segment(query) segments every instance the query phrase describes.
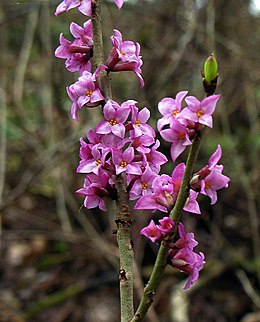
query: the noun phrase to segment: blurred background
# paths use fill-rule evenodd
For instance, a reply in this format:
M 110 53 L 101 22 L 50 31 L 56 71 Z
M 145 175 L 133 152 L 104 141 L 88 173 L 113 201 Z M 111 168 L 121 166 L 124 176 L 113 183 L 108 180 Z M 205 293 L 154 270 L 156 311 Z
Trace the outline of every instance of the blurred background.
M 82 186 L 84 176 L 74 173 L 78 163 L 79 139 L 100 120 L 100 108 L 79 112 L 80 122 L 74 122 L 70 117 L 71 102 L 64 89 L 78 78 L 78 74 L 67 72 L 63 61 L 54 57 L 54 51 L 59 45 L 59 35 L 61 31 L 70 41 L 69 24 L 73 21 L 82 25 L 86 18 L 75 9 L 55 17 L 54 12 L 60 0 L 10 1 L 0 0 L 0 213 L 1 217 L 0 288 L 0 321 L 11 322 L 35 321 L 119 322 L 118 265 L 113 204 L 109 205 L 109 213 L 83 209 L 83 198 L 73 193 Z M 194 231 L 199 244 L 196 250 L 205 252 L 207 262 L 199 281 L 190 291 L 181 291 L 187 277 L 172 269 L 167 270 L 146 321 L 155 322 L 260 322 L 260 246 L 259 242 L 260 156 L 260 126 L 259 119 L 260 97 L 260 11 L 256 2 L 248 0 L 174 0 L 128 0 L 120 12 L 112 1 L 104 1 L 103 16 L 105 56 L 109 53 L 111 46 L 110 37 L 115 27 L 122 32 L 124 40 L 134 40 L 140 43 L 144 64 L 142 70 L 146 85 L 142 90 L 134 73 L 112 74 L 113 98 L 120 103 L 128 99 L 137 99 L 139 108 L 147 106 L 151 111 L 150 125 L 155 125 L 159 115 L 157 108 L 158 102 L 166 96 L 174 97 L 178 91 L 185 90 L 202 100 L 204 94 L 200 74 L 204 61 L 214 50 L 219 64 L 219 85 L 216 91 L 223 95 L 214 116 L 214 130 L 206 131 L 196 170 L 202 168 L 219 143 L 223 149 L 224 174 L 232 178 L 229 189 L 219 193 L 219 202 L 212 207 L 207 198 L 200 198 L 202 216 L 184 213 L 183 219 L 188 231 Z M 134 227 L 133 237 L 136 253 L 136 280 L 135 291 L 136 303 L 151 271 L 157 248 L 139 235 L 139 231 L 151 219 L 147 214 L 133 213 Z M 170 144 L 162 141 L 160 150 L 169 155 Z M 170 161 L 162 170 L 171 173 L 174 166 Z

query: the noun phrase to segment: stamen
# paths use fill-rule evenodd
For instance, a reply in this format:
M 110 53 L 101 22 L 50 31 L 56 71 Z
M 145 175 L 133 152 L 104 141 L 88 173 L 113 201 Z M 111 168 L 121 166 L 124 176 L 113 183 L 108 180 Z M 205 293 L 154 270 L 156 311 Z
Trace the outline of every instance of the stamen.
M 205 181 L 205 187 L 206 189 L 210 189 L 211 187 L 211 182 L 209 181 Z
M 125 161 L 121 161 L 119 165 L 122 167 L 126 167 L 128 163 Z
M 125 56 L 125 53 L 121 50 L 119 51 L 122 56 Z
M 143 190 L 147 190 L 148 186 L 149 185 L 145 182 L 143 182 L 142 181 L 141 186 Z
M 117 124 L 117 121 L 113 118 L 112 117 L 109 121 L 110 125 L 113 126 Z
M 185 138 L 185 133 L 179 133 L 178 136 L 179 141 L 180 140 L 184 140 Z
M 196 113 L 199 118 L 204 115 L 204 111 L 202 110 L 200 110 Z
M 93 91 L 91 90 L 87 90 L 86 95 L 86 96 L 90 97 L 92 95 Z
M 98 167 L 101 163 L 101 160 L 99 159 L 98 160 L 97 159 L 95 163 Z

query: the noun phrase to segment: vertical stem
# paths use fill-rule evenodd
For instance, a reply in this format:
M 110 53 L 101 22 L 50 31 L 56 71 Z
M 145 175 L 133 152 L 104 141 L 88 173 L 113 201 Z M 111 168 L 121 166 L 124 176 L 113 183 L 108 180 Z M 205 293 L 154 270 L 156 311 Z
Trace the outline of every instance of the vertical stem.
M 92 26 L 93 30 L 94 50 L 94 65 L 95 69 L 104 64 L 104 51 L 102 35 L 102 28 L 101 5 L 101 0 L 95 0 L 93 1 L 92 2 Z M 100 73 L 99 80 L 99 84 L 105 98 L 107 100 L 112 98 L 111 86 L 109 77 L 106 72 L 107 71 L 103 71 Z
M 131 218 L 129 206 L 129 198 L 126 184 L 125 175 L 119 175 L 116 180 L 116 185 L 118 196 L 116 203 L 116 213 L 117 235 L 117 240 L 119 249 L 120 257 L 120 269 L 119 273 L 120 289 L 121 317 L 121 322 L 129 322 L 132 318 L 134 314 L 133 301 L 133 263 L 134 257 L 132 244 L 131 237 Z
M 134 260 L 132 243 L 131 238 L 131 216 L 129 206 L 129 196 L 127 190 L 126 179 L 124 174 L 123 174 L 116 177 L 115 183 L 117 191 L 116 210 L 117 239 L 120 257 L 120 268 L 119 272 L 120 290 L 121 321 L 122 322 L 129 322 L 132 318 L 134 314 L 133 301 L 133 260 Z M 97 68 L 104 63 L 102 32 L 101 9 L 101 0 L 92 0 L 92 22 L 94 46 L 94 66 Z M 99 82 L 100 87 L 106 100 L 111 99 L 112 97 L 110 80 L 106 72 L 104 71 L 100 73 Z

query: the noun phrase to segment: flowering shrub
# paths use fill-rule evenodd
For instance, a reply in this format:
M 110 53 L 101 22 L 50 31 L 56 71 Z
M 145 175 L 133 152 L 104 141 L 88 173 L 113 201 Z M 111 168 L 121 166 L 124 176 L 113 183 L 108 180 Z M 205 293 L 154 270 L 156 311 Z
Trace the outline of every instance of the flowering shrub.
M 206 97 L 201 100 L 193 96 L 187 96 L 188 91 L 180 91 L 175 98 L 167 97 L 159 101 L 158 108 L 162 116 L 157 123 L 157 129 L 160 137 L 171 143 L 171 162 L 177 162 L 180 155 L 189 147 L 190 151 L 186 164 L 178 162 L 171 175 L 160 174 L 161 166 L 168 161 L 166 156 L 159 151 L 160 141 L 156 136 L 155 130 L 148 124 L 150 112 L 147 107 L 139 109 L 135 100 L 128 100 L 120 104 L 111 99 L 109 73 L 114 72 L 133 71 L 139 78 L 141 87 L 145 86 L 141 69 L 143 62 L 140 55 L 140 44 L 132 41 L 123 41 L 121 32 L 116 29 L 111 37 L 112 48 L 105 62 L 97 59 L 98 51 L 95 52 L 96 39 L 100 36 L 98 9 L 101 1 L 81 0 L 64 0 L 57 8 L 56 15 L 76 7 L 83 14 L 92 18 L 81 27 L 75 23 L 71 23 L 70 30 L 75 40 L 71 42 L 60 35 L 60 45 L 55 52 L 56 57 L 66 59 L 65 66 L 70 72 L 79 71 L 78 81 L 67 87 L 67 92 L 72 102 L 71 115 L 74 120 L 78 120 L 78 112 L 83 109 L 92 108 L 99 105 L 103 105 L 103 119 L 94 128 L 89 130 L 85 138 L 80 138 L 80 161 L 76 171 L 85 175 L 84 185 L 77 192 L 85 197 L 84 206 L 89 209 L 98 207 L 103 211 L 107 211 L 106 200 L 115 200 L 117 207 L 118 244 L 121 258 L 120 271 L 120 279 L 128 288 L 126 293 L 121 287 L 122 302 L 121 307 L 122 321 L 136 321 L 142 319 L 151 303 L 151 299 L 159 284 L 159 272 L 163 272 L 166 263 L 188 275 L 184 289 L 188 289 L 198 280 L 199 274 L 205 263 L 204 253 L 195 253 L 194 248 L 198 245 L 193 233 L 186 233 L 183 223 L 179 222 L 183 211 L 201 215 L 198 199 L 200 194 L 208 196 L 212 204 L 217 203 L 217 191 L 228 187 L 230 179 L 222 174 L 223 165 L 218 164 L 222 153 L 220 145 L 209 159 L 208 164 L 199 171 L 193 174 L 193 169 L 200 146 L 202 132 L 204 127 L 213 128 L 212 116 L 221 96 L 214 94 L 217 80 L 217 64 L 213 55 L 205 62 L 203 83 Z M 158 211 L 167 214 L 156 224 L 152 219 L 148 226 L 143 228 L 140 233 L 152 241 L 161 245 L 152 276 L 147 286 L 136 315 L 133 311 L 132 296 L 132 275 L 133 257 L 131 246 L 129 249 L 131 221 L 129 206 L 129 200 L 134 201 L 135 210 L 148 210 L 152 213 Z M 92 74 L 92 58 L 98 67 Z M 114 1 L 120 10 L 123 1 Z M 130 303 L 131 309 L 127 308 L 123 298 Z

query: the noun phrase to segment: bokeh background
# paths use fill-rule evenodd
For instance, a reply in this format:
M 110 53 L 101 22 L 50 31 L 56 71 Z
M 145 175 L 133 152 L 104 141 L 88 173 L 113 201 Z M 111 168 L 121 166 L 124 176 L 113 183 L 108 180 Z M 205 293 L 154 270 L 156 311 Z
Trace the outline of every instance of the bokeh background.
M 113 204 L 109 205 L 109 213 L 86 210 L 82 207 L 83 199 L 73 193 L 82 186 L 84 176 L 74 173 L 78 163 L 79 139 L 102 118 L 100 108 L 80 112 L 80 122 L 73 122 L 70 117 L 70 101 L 64 89 L 78 78 L 77 73 L 69 73 L 64 66 L 64 61 L 54 58 L 54 52 L 59 44 L 58 38 L 61 31 L 70 40 L 69 25 L 71 21 L 81 24 L 87 19 L 75 9 L 57 17 L 53 14 L 59 1 L 37 0 L 4 1 L 0 0 L 0 208 L 1 222 L 0 285 L 0 321 L 71 322 L 119 322 L 118 265 Z M 112 1 L 103 1 L 103 16 L 105 57 L 111 49 L 110 38 L 115 27 L 121 31 L 125 40 L 140 41 L 144 64 L 142 69 L 146 85 L 142 90 L 137 79 L 131 72 L 112 75 L 113 98 L 120 103 L 128 99 L 136 99 L 139 107 L 148 107 L 151 111 L 150 124 L 155 125 L 158 116 L 157 103 L 165 96 L 175 97 L 178 91 L 185 90 L 201 99 L 203 95 L 200 71 L 207 56 L 214 50 L 219 64 L 219 84 L 217 91 L 222 97 L 214 116 L 214 129 L 206 132 L 196 169 L 201 169 L 218 144 L 222 144 L 224 173 L 232 178 L 229 189 L 219 193 L 219 202 L 212 207 L 207 198 L 200 198 L 202 215 L 184 214 L 183 219 L 189 231 L 194 231 L 199 244 L 197 250 L 206 253 L 207 264 L 198 283 L 189 291 L 182 292 L 185 276 L 171 269 L 167 270 L 146 321 L 155 322 L 260 322 L 260 258 L 259 229 L 260 169 L 259 165 L 260 135 L 259 111 L 260 103 L 260 13 L 249 0 L 174 0 L 128 0 L 119 12 Z M 139 235 L 139 230 L 151 219 L 147 214 L 133 213 L 135 228 L 133 234 L 136 255 L 136 277 L 135 294 L 137 303 L 154 261 L 157 248 Z M 160 150 L 169 155 L 170 144 L 162 141 Z M 174 166 L 170 161 L 163 169 L 170 174 Z

